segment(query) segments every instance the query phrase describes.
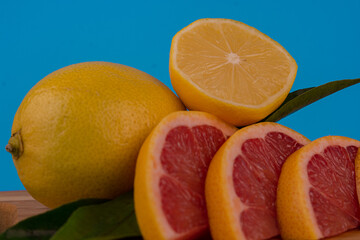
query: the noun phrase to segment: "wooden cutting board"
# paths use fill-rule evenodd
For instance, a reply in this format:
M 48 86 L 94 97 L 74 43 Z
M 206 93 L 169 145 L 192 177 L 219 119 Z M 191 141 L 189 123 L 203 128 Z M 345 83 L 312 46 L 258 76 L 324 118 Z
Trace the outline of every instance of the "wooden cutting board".
M 18 222 L 31 216 L 33 216 L 44 212 L 48 210 L 48 208 L 43 205 L 35 200 L 25 191 L 9 191 L 7 192 L 0 192 L 0 202 L 13 204 L 17 207 L 18 213 L 17 221 L 15 222 Z
M 18 213 L 17 222 L 29 217 L 45 212 L 49 209 L 40 203 L 35 200 L 25 191 L 10 191 L 8 192 L 0 192 L 0 202 L 13 204 L 17 207 Z M 332 238 L 328 238 L 327 240 L 360 240 L 360 229 L 350 231 Z

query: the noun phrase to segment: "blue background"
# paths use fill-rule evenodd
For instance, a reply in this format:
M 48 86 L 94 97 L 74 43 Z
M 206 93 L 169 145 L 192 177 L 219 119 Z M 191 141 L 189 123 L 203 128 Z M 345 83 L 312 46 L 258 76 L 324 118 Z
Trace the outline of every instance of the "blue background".
M 260 30 L 283 45 L 298 63 L 299 70 L 292 90 L 320 85 L 330 81 L 360 77 L 360 1 L 287 1 L 239 1 L 233 0 L 211 1 L 91 1 L 10 1 L 0 0 L 0 114 L 0 191 L 24 189 L 18 177 L 10 155 L 4 150 L 11 133 L 11 127 L 14 115 L 23 98 L 30 88 L 48 74 L 67 65 L 87 61 L 108 61 L 128 65 L 144 71 L 159 79 L 171 88 L 168 70 L 168 62 L 171 40 L 177 31 L 200 18 L 228 18 L 241 21 Z M 359 118 L 360 83 L 328 97 L 289 116 L 279 122 L 313 139 L 327 135 L 339 135 L 351 137 L 360 140 Z

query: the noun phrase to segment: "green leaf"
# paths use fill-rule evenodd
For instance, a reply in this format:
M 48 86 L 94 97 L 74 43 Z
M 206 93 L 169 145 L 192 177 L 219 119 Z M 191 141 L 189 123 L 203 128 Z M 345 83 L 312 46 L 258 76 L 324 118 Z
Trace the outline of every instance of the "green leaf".
M 81 239 L 94 240 L 122 239 L 132 237 L 141 237 L 141 234 L 135 216 L 133 196 L 133 192 L 129 192 L 115 199 L 105 203 L 97 205 L 83 207 L 76 210 L 66 222 L 51 239 L 52 240 L 72 239 L 73 240 Z
M 85 199 L 70 203 L 62 206 L 39 215 L 23 220 L 0 235 L 0 240 L 45 240 L 49 239 L 66 221 L 73 212 L 79 207 L 94 204 L 102 203 L 108 200 L 96 199 Z
M 350 86 L 360 83 L 360 78 L 356 79 L 340 80 L 327 83 L 317 87 L 302 89 L 290 93 L 281 106 L 271 114 L 261 121 L 271 122 L 275 122 L 299 110 L 304 107 L 338 91 Z

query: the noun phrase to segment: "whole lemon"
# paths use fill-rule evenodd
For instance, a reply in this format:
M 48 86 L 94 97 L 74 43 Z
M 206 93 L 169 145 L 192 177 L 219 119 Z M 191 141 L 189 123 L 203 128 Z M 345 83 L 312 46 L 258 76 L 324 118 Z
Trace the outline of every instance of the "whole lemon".
M 50 74 L 36 84 L 25 97 L 16 113 L 12 128 L 12 135 L 6 148 L 11 153 L 21 181 L 29 193 L 38 201 L 51 208 L 83 198 L 113 198 L 122 193 L 132 189 L 134 177 L 135 165 L 138 152 L 143 142 L 154 126 L 164 117 L 172 112 L 185 109 L 183 105 L 173 92 L 157 79 L 139 70 L 124 65 L 105 62 L 86 62 L 65 67 Z

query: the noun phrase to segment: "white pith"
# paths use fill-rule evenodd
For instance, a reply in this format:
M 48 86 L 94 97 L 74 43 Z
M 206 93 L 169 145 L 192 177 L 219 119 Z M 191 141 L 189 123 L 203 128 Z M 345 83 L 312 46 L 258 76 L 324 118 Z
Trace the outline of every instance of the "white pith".
M 241 60 L 239 56 L 235 53 L 232 52 L 226 55 L 227 63 L 235 64 L 239 64 Z

